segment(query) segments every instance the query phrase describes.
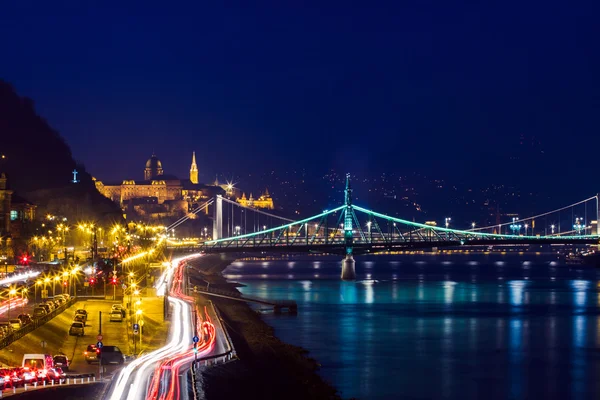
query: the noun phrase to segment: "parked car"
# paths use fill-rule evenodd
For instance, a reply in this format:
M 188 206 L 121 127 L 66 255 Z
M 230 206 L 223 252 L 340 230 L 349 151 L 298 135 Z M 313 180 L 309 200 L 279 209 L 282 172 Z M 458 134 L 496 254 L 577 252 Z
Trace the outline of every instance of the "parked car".
M 85 326 L 85 318 L 84 316 L 80 314 L 76 314 L 74 317 L 73 321 L 80 322 Z
M 46 314 L 48 314 L 52 311 L 51 307 L 47 304 L 41 304 L 40 307 L 42 307 L 46 312 Z
M 121 304 L 113 304 L 111 308 L 111 312 L 117 310 L 121 312 L 122 316 L 122 318 L 125 318 L 126 316 L 126 311 Z
M 57 299 L 55 299 L 54 301 L 53 299 L 53 303 L 55 307 L 55 308 L 59 308 L 62 304 L 61 300 Z
M 74 322 L 73 322 L 69 330 L 69 335 L 76 336 L 84 336 L 84 324 L 81 322 L 76 322 L 78 321 Z
M 36 318 L 40 318 L 48 314 L 46 307 L 39 307 L 35 307 L 33 311 L 33 317 Z
M 54 311 L 52 310 L 56 309 L 56 306 L 53 301 L 49 300 L 44 303 L 46 305 L 50 308 L 50 311 Z
M 122 322 L 123 320 L 123 316 L 121 312 L 122 311 L 116 310 L 112 310 L 109 317 L 110 322 Z
M 29 314 L 19 314 L 17 318 L 21 321 L 22 325 L 26 325 L 32 322 L 33 322 L 32 316 Z
M 2 330 L 5 336 L 9 334 L 13 333 L 14 330 L 11 322 L 7 321 L 1 321 L 0 324 L 0 330 Z
M 96 345 L 92 344 L 90 344 L 84 353 L 84 357 L 85 357 L 87 363 L 90 364 L 93 362 L 99 361 L 97 357 L 100 351 L 101 350 L 96 348 Z
M 100 352 L 101 361 L 102 365 L 111 364 L 111 363 L 124 364 L 125 358 L 120 349 L 116 346 L 103 346 Z
M 15 319 L 10 319 L 9 321 L 11 325 L 14 330 L 18 330 L 22 328 L 23 325 L 22 324 L 21 320 L 17 318 L 13 318 Z
M 80 317 L 83 319 L 84 325 L 87 321 L 87 317 L 88 319 L 87 313 L 83 313 L 79 310 L 78 309 L 75 313 L 75 318 L 79 316 Z
M 55 367 L 60 368 L 64 371 L 68 371 L 70 362 L 67 356 L 63 354 L 58 354 L 53 357 L 53 359 Z

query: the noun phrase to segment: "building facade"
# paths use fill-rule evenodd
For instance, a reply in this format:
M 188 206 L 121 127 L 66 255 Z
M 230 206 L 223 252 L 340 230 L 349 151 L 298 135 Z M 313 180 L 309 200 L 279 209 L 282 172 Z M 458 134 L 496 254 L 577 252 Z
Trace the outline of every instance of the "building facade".
M 21 237 L 25 228 L 35 220 L 35 212 L 36 206 L 16 194 L 8 188 L 6 175 L 3 172 L 0 176 L 0 237 L 10 237 L 14 239 Z
M 236 201 L 243 206 L 254 208 L 263 209 L 270 209 L 270 210 L 274 209 L 274 205 L 273 200 L 269 193 L 267 188 L 264 193 L 256 199 L 254 199 L 252 193 L 248 199 L 244 192 L 241 198 L 237 198 Z
M 211 185 L 198 184 L 198 170 L 196 162 L 195 152 L 193 152 L 189 179 L 180 179 L 173 175 L 165 174 L 160 160 L 153 154 L 150 159 L 146 162 L 144 170 L 144 180 L 138 181 L 129 179 L 116 183 L 107 183 L 94 179 L 98 191 L 124 209 L 130 205 L 134 206 L 138 214 L 148 214 L 152 208 L 151 214 L 163 217 L 182 213 L 182 203 L 187 202 L 189 211 L 193 209 L 203 201 L 224 192 L 220 187 Z M 165 205 L 161 208 L 155 206 Z M 164 211 L 155 211 L 159 209 Z

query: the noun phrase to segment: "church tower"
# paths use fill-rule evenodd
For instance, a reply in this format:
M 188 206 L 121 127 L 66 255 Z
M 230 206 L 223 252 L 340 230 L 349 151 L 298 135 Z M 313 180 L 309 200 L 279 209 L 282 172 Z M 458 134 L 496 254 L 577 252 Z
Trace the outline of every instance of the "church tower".
M 190 170 L 190 181 L 194 184 L 198 184 L 198 169 L 196 163 L 195 152 L 194 150 L 193 155 L 192 162 Z

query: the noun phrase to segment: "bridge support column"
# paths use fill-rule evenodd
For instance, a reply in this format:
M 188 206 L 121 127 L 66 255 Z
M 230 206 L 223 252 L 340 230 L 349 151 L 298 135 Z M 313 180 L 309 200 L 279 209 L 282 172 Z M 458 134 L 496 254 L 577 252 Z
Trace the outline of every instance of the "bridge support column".
M 213 233 L 212 240 L 222 239 L 223 216 L 222 213 L 223 204 L 223 200 L 221 195 L 217 195 L 215 203 L 215 206 L 213 222 Z
M 342 261 L 342 266 L 341 279 L 344 280 L 356 280 L 355 264 L 355 260 L 353 258 L 352 254 L 347 254 L 345 258 Z

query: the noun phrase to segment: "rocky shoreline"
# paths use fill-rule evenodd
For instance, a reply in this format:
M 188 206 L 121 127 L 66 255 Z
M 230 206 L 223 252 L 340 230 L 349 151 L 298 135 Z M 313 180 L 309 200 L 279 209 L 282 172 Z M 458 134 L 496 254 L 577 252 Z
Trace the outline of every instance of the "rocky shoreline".
M 335 388 L 323 380 L 317 372 L 320 366 L 317 361 L 308 356 L 308 350 L 285 343 L 277 338 L 273 328 L 264 322 L 257 313 L 245 303 L 216 297 L 210 299 L 218 307 L 240 359 L 231 363 L 205 369 L 202 374 L 202 381 L 206 400 L 234 398 L 238 397 L 268 399 L 313 399 L 334 400 L 341 399 Z M 208 255 L 189 262 L 198 275 L 212 287 L 235 291 L 238 285 L 227 282 L 220 273 L 234 260 L 220 255 Z

